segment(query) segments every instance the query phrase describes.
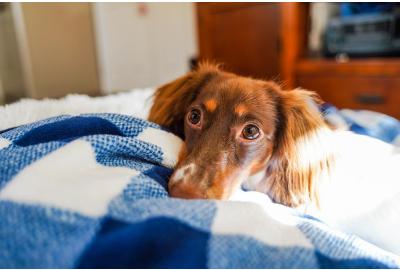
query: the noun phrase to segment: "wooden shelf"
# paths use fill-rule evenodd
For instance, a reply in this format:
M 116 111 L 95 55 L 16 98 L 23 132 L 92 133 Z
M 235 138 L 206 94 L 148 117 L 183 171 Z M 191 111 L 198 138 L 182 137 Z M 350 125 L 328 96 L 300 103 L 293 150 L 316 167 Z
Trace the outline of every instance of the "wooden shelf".
M 387 76 L 391 77 L 395 76 L 400 77 L 400 58 L 374 58 L 352 59 L 346 62 L 339 62 L 334 59 L 323 58 L 314 59 L 310 58 L 308 59 L 300 59 L 296 64 L 295 70 L 298 75 L 324 75 L 329 74 L 342 75 L 347 76 L 345 75 L 380 76 Z
M 298 14 L 306 14 L 309 7 L 303 3 L 285 3 L 289 6 L 283 6 L 282 14 L 288 14 L 283 20 L 285 23 L 283 29 L 284 33 L 282 58 L 287 61 L 282 61 L 282 66 L 284 69 L 282 72 L 284 80 L 289 82 L 288 88 L 300 87 L 314 91 L 318 93 L 321 99 L 334 105 L 339 108 L 356 109 L 362 109 L 381 112 L 396 117 L 400 119 L 400 57 L 353 58 L 351 58 L 347 61 L 340 62 L 333 58 L 315 57 L 308 56 L 307 45 L 306 45 L 308 30 L 310 25 L 309 16 L 294 16 L 289 14 L 288 10 L 294 9 Z M 298 33 L 297 36 L 289 32 L 288 29 L 295 29 L 292 31 Z M 290 39 L 285 37 L 293 37 Z

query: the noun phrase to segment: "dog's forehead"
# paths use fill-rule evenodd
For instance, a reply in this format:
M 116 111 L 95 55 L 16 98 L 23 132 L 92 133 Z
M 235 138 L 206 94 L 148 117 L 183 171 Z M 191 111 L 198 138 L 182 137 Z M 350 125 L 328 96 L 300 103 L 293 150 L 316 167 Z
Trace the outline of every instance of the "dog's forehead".
M 233 103 L 237 104 L 242 103 L 250 103 L 255 105 L 260 104 L 260 105 L 265 104 L 266 99 L 269 99 L 270 97 L 267 92 L 265 82 L 248 78 L 236 76 L 237 77 L 223 77 L 217 78 L 211 81 L 202 88 L 197 98 L 206 102 L 209 101 L 211 105 L 211 103 L 218 103 L 218 105 L 221 105 L 229 103 Z
M 239 77 L 235 78 L 222 78 L 211 81 L 200 91 L 195 103 L 203 105 L 208 113 L 213 113 L 208 117 L 215 117 L 228 125 L 247 119 L 256 119 L 261 122 L 266 132 L 273 134 L 277 112 L 276 106 L 277 102 L 270 90 L 267 82 L 246 78 Z

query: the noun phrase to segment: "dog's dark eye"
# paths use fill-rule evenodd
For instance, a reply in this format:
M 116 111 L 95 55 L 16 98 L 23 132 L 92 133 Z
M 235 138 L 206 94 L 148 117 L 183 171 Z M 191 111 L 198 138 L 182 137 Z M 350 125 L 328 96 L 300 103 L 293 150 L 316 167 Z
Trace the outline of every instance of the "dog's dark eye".
M 189 112 L 188 117 L 188 119 L 190 123 L 194 125 L 198 125 L 200 123 L 201 117 L 201 111 L 198 109 L 193 109 Z
M 244 138 L 248 140 L 253 140 L 257 139 L 260 135 L 260 131 L 258 127 L 252 124 L 248 124 L 250 125 L 245 126 L 242 132 L 243 139 Z

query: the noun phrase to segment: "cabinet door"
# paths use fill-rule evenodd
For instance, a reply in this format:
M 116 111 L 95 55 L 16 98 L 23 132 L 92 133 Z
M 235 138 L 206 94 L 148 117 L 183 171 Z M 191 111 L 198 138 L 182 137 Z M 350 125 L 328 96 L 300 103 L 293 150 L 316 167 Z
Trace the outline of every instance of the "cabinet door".
M 206 59 L 218 62 L 223 63 L 226 69 L 230 70 L 243 75 L 253 76 L 265 79 L 277 78 L 279 71 L 279 42 L 280 20 L 280 3 L 197 3 L 198 16 L 198 20 L 200 59 Z

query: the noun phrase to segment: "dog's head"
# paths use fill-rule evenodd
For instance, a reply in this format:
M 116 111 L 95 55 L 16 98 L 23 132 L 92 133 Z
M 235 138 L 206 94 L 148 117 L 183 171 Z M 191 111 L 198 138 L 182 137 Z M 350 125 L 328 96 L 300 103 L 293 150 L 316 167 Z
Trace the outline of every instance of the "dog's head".
M 315 96 L 312 92 L 301 90 L 283 91 L 276 83 L 242 77 L 222 71 L 214 65 L 201 65 L 198 69 L 160 88 L 156 93 L 153 106 L 148 119 L 170 129 L 185 140 L 175 171 L 169 182 L 169 191 L 172 196 L 186 198 L 202 198 L 227 199 L 250 175 L 261 175 L 262 181 L 258 184 L 257 189 L 267 193 L 276 201 L 287 205 L 294 206 L 310 200 L 317 200 L 315 177 L 318 177 L 329 164 L 329 160 L 322 142 L 322 133 L 326 127 L 313 101 Z

